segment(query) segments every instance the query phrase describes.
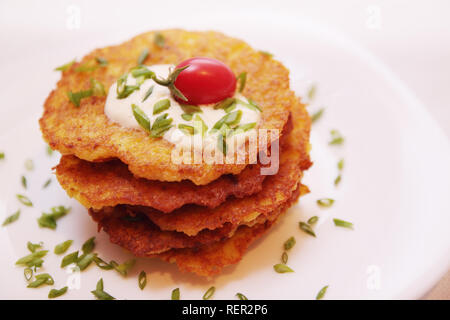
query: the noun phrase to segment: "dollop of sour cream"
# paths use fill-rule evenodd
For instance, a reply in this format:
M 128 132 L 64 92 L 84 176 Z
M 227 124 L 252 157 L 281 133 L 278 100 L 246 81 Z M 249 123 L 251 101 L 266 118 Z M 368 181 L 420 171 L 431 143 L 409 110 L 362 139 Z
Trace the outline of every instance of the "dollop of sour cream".
M 224 117 L 228 113 L 223 109 L 214 109 L 215 104 L 209 105 L 199 105 L 201 111 L 193 114 L 192 119 L 186 120 L 181 116 L 186 113 L 180 105 L 173 97 L 168 87 L 157 84 L 153 79 L 147 79 L 140 85 L 140 89 L 135 91 L 125 98 L 117 99 L 117 82 L 111 85 L 109 89 L 104 110 L 105 115 L 112 121 L 124 127 L 144 130 L 137 121 L 133 113 L 132 106 L 134 104 L 138 106 L 147 116 L 150 120 L 150 124 L 153 124 L 156 118 L 166 113 L 168 118 L 173 119 L 172 123 L 172 127 L 163 134 L 162 138 L 177 146 L 192 148 L 209 148 L 213 145 L 218 148 L 218 130 L 212 130 L 215 124 Z M 249 100 L 239 93 L 236 93 L 233 97 L 235 100 L 235 107 L 231 112 L 241 111 L 242 115 L 239 125 L 257 124 L 252 128 L 244 131 L 239 131 L 226 138 L 226 143 L 230 143 L 227 139 L 235 139 L 234 143 L 245 143 L 245 137 L 242 139 L 243 136 L 248 136 L 254 132 L 261 117 L 261 113 L 258 109 L 253 107 Z M 193 144 L 193 137 L 178 127 L 180 124 L 195 127 L 196 114 L 200 117 L 208 128 L 202 137 L 203 144 Z M 147 68 L 155 73 L 158 78 L 167 78 L 173 65 L 160 64 L 158 65 L 147 66 Z M 154 104 L 167 98 L 170 102 L 170 107 L 158 114 L 153 114 Z M 129 72 L 126 83 L 128 85 L 136 85 L 136 80 Z M 153 85 L 153 90 L 150 96 L 144 100 L 147 92 Z M 236 144 L 237 148 L 243 147 Z M 199 134 L 198 130 L 195 135 Z

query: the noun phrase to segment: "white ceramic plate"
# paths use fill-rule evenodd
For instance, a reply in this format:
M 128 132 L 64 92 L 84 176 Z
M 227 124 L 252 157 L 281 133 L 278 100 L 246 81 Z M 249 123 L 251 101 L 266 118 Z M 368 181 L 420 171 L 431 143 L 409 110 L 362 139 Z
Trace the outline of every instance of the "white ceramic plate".
M 27 254 L 26 243 L 43 241 L 45 248 L 53 250 L 54 245 L 68 239 L 75 240 L 70 252 L 81 247 L 82 243 L 93 235 L 97 236 L 97 252 L 106 260 L 124 261 L 132 256 L 110 242 L 104 233 L 97 234 L 96 227 L 82 206 L 67 197 L 54 178 L 49 188 L 42 190 L 42 185 L 51 175 L 51 169 L 58 161 L 58 155 L 48 157 L 37 123 L 45 99 L 59 77 L 52 69 L 97 47 L 120 42 L 141 31 L 177 26 L 189 29 L 215 29 L 243 39 L 255 47 L 270 51 L 291 70 L 292 88 L 302 96 L 313 82 L 317 84 L 317 97 L 309 108 L 313 111 L 324 105 L 326 111 L 322 119 L 314 126 L 311 138 L 313 166 L 303 180 L 312 190 L 265 236 L 254 244 L 238 265 L 226 268 L 223 274 L 209 281 L 178 272 L 175 266 L 153 259 L 139 259 L 128 278 L 123 278 L 113 271 L 104 271 L 92 266 L 78 277 L 59 268 L 60 258 L 51 253 L 45 258 L 44 270 L 54 276 L 56 289 L 65 286 L 68 281 L 77 286 L 62 297 L 69 299 L 89 299 L 98 279 L 103 277 L 106 291 L 119 299 L 168 299 L 175 286 L 180 288 L 182 298 L 199 299 L 212 284 L 216 287 L 215 299 L 234 299 L 237 292 L 241 292 L 251 299 L 313 299 L 323 286 L 330 285 L 325 298 L 376 298 L 420 298 L 449 267 L 450 183 L 450 154 L 448 141 L 411 93 L 375 58 L 343 35 L 298 15 L 254 14 L 236 11 L 231 20 L 226 14 L 172 12 L 171 17 L 155 15 L 152 10 L 137 10 L 131 6 L 108 8 L 97 3 L 82 12 L 83 28 L 69 31 L 65 25 L 68 12 L 62 7 L 36 9 L 41 26 L 33 25 L 33 9 L 23 17 L 23 28 L 18 28 L 10 17 L 12 37 L 2 32 L 0 58 L 2 102 L 0 113 L 0 151 L 6 152 L 6 159 L 0 162 L 0 220 L 18 209 L 22 210 L 20 219 L 10 226 L 0 228 L 0 298 L 45 299 L 50 288 L 27 289 L 22 269 L 13 264 L 18 258 Z M 56 231 L 39 228 L 35 219 L 51 207 L 60 204 L 72 206 L 71 213 L 60 220 Z M 288 265 L 296 271 L 290 274 L 276 274 L 271 267 L 280 261 L 283 242 L 292 234 L 298 241 L 290 253 Z M 299 231 L 298 222 L 314 215 L 321 217 L 316 229 L 317 239 Z M 337 129 L 347 138 L 343 147 L 328 146 L 330 129 Z M 336 163 L 341 158 L 345 159 L 342 183 L 337 189 L 332 185 L 337 173 Z M 331 220 L 335 217 L 354 222 L 355 231 L 335 227 Z M 324 196 L 337 199 L 331 209 L 320 209 L 314 201 Z M 34 208 L 23 207 L 14 197 L 17 193 L 27 194 L 34 203 Z M 147 270 L 148 286 L 142 292 L 137 286 L 137 276 L 141 270 Z M 34 159 L 35 171 L 27 172 L 23 163 L 28 158 Z M 29 190 L 23 190 L 19 180 L 23 173 L 28 178 Z M 170 10 L 160 5 L 158 11 Z

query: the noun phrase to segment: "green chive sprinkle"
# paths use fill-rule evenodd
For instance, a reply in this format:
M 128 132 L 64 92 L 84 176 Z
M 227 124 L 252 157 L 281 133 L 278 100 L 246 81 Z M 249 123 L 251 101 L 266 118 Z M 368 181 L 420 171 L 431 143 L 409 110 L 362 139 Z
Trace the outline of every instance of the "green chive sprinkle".
M 215 110 L 220 109 L 225 109 L 229 107 L 233 104 L 235 103 L 236 99 L 234 98 L 227 98 L 214 105 L 214 108 Z
M 165 110 L 167 110 L 170 106 L 171 104 L 169 99 L 164 99 L 162 100 L 161 100 L 156 103 L 155 104 L 153 108 L 153 115 L 159 114 L 160 113 Z
M 317 88 L 315 84 L 313 84 L 309 89 L 307 93 L 307 98 L 308 96 L 309 101 L 311 101 L 315 98 L 316 94 Z
M 104 87 L 102 83 L 97 80 L 93 78 L 90 79 L 91 84 L 91 88 L 94 96 L 102 96 L 106 95 L 106 92 Z
M 136 120 L 141 127 L 145 130 L 149 132 L 151 124 L 150 125 L 150 120 L 143 110 L 136 105 L 134 104 L 132 104 L 132 108 L 133 114 Z
M 156 33 L 154 39 L 154 43 L 157 47 L 162 48 L 163 48 L 165 44 L 165 40 L 164 36 L 160 33 L 158 33 L 160 32 Z
M 9 225 L 10 224 L 18 220 L 20 216 L 20 209 L 13 214 L 7 217 L 4 221 L 2 225 L 3 226 Z
M 341 175 L 339 175 L 335 178 L 334 183 L 335 184 L 333 185 L 338 186 L 341 181 L 342 178 Z
M 194 135 L 195 131 L 194 127 L 189 125 L 183 124 L 179 124 L 178 127 L 182 132 L 188 135 Z
M 22 176 L 21 179 L 21 183 L 24 188 L 27 189 L 27 180 L 25 176 Z
M 55 246 L 54 251 L 55 254 L 59 255 L 65 253 L 72 244 L 73 242 L 73 240 L 67 240 Z
M 95 237 L 92 237 L 86 241 L 82 246 L 82 250 L 84 254 L 86 254 L 90 253 L 94 250 L 95 246 Z
M 249 123 L 240 125 L 237 127 L 236 127 L 235 131 L 239 131 L 240 130 L 244 132 L 245 132 L 252 129 L 256 127 L 256 122 L 252 122 L 254 123 Z
M 36 266 L 37 267 L 41 267 L 42 265 L 43 260 L 40 258 L 43 258 L 48 252 L 48 250 L 41 250 L 32 253 L 28 255 L 17 260 L 15 264 L 18 265 L 23 265 L 28 267 L 32 267 Z
M 47 145 L 46 151 L 48 156 L 52 156 L 53 155 L 53 151 L 49 145 Z
M 185 113 L 181 115 L 182 119 L 184 119 L 186 121 L 191 121 L 193 117 L 193 115 L 191 114 L 187 114 Z
M 48 187 L 51 183 L 52 182 L 51 178 L 47 180 L 42 187 L 42 189 L 44 189 Z
M 326 207 L 331 207 L 335 201 L 334 199 L 328 198 L 321 198 L 323 199 L 319 199 L 316 201 L 319 206 L 321 207 L 328 208 Z
M 247 73 L 245 72 L 243 72 L 238 75 L 237 79 L 239 83 L 239 87 L 238 91 L 241 92 L 244 90 L 246 82 L 247 77 Z
M 336 219 L 333 219 L 335 226 L 342 227 L 350 229 L 353 229 L 353 223 L 338 219 L 334 218 Z
M 16 196 L 17 198 L 23 205 L 31 207 L 33 206 L 33 204 L 28 197 L 24 196 L 26 195 L 17 194 Z
M 97 282 L 96 289 L 90 292 L 99 300 L 114 300 L 116 299 L 109 294 L 104 291 L 103 279 L 102 278 Z
M 80 270 L 81 271 L 85 270 L 88 266 L 90 266 L 96 256 L 96 254 L 94 253 L 84 253 L 78 258 L 77 265 Z
M 328 286 L 324 286 L 318 293 L 316 297 L 316 300 L 321 300 L 324 296 L 329 286 L 327 285 Z
M 217 289 L 213 286 L 209 288 L 203 296 L 203 300 L 207 300 L 211 299 L 215 292 L 215 289 Z
M 319 216 L 314 216 L 308 219 L 307 224 L 312 225 L 316 224 L 319 218 L 317 217 Z
M 262 50 L 258 51 L 265 56 L 269 57 L 273 57 L 273 54 L 267 51 Z
M 310 235 L 314 237 L 316 237 L 316 236 L 310 225 L 307 225 L 309 224 L 303 222 L 299 222 L 299 226 L 301 230 Z
M 284 249 L 286 250 L 290 250 L 296 243 L 296 241 L 294 237 L 290 237 L 284 244 Z
M 43 243 L 42 242 L 35 244 L 34 244 L 29 241 L 27 243 L 27 247 L 31 253 L 34 253 L 35 251 L 43 246 Z
M 149 88 L 145 94 L 142 100 L 143 103 L 152 93 L 154 88 L 154 85 L 153 85 L 150 87 Z
M 342 171 L 344 167 L 344 159 L 340 159 L 338 162 L 337 166 L 339 171 Z
M 66 285 L 65 287 L 64 287 L 60 289 L 54 289 L 50 290 L 49 295 L 48 293 L 48 298 L 51 299 L 56 298 L 63 295 L 67 292 L 68 288 Z
M 216 123 L 213 127 L 213 129 L 219 129 L 225 124 L 229 126 L 238 125 L 241 120 L 242 116 L 242 112 L 243 111 L 239 110 L 231 113 L 229 113 L 224 116 L 218 121 Z
M 222 132 L 218 134 L 217 141 L 217 147 L 225 156 L 227 153 L 227 147 L 226 138 L 225 136 Z
M 171 300 L 180 300 L 180 290 L 181 289 L 177 288 L 173 290 L 171 294 Z
M 6 159 L 5 158 L 5 153 L 4 152 L 0 152 L 0 160 Z
M 166 113 L 156 118 L 154 123 L 153 124 L 151 129 L 150 136 L 154 138 L 158 138 L 164 135 L 164 133 L 172 127 L 171 123 L 172 123 L 173 119 L 171 118 L 167 118 L 168 114 Z
M 58 67 L 53 70 L 57 71 L 66 71 L 75 63 L 75 59 L 71 61 L 70 62 Z
M 138 59 L 137 65 L 142 65 L 145 61 L 147 58 L 149 54 L 149 49 L 147 48 L 145 48 L 141 53 Z
M 61 264 L 61 268 L 63 268 L 69 265 L 77 262 L 78 260 L 78 251 L 73 252 L 63 257 Z
M 329 141 L 329 145 L 342 145 L 344 143 L 344 139 L 342 135 L 336 130 L 331 130 L 330 132 L 331 136 L 331 140 Z
M 27 159 L 25 162 L 25 168 L 29 171 L 35 170 L 34 169 L 34 164 L 32 160 L 31 159 Z
M 284 251 L 281 257 L 281 260 L 283 264 L 287 264 L 288 260 L 288 255 L 286 251 Z
M 323 108 L 319 110 L 312 114 L 311 119 L 312 123 L 314 123 L 318 121 L 322 116 L 325 110 L 324 108 Z
M 112 261 L 110 263 L 114 268 L 117 272 L 118 272 L 123 276 L 127 276 L 128 272 L 134 265 L 136 261 L 136 259 L 131 259 L 119 265 L 119 264 L 116 263 L 118 262 Z
M 186 114 L 201 113 L 203 112 L 201 108 L 197 106 L 191 105 L 180 104 L 180 106 L 182 109 Z
M 140 289 L 143 290 L 145 287 L 147 283 L 146 271 L 145 273 L 145 271 L 141 271 L 138 278 L 138 284 Z
M 196 114 L 194 118 L 194 123 L 195 133 L 200 132 L 201 132 L 202 136 L 204 136 L 208 129 L 208 127 L 202 118 L 197 114 Z
M 57 225 L 57 220 L 63 217 L 69 213 L 70 211 L 70 207 L 58 206 L 51 208 L 51 212 L 49 213 L 42 213 L 41 217 L 37 220 L 40 227 L 43 227 L 52 229 L 56 229 Z
M 278 273 L 285 273 L 294 272 L 291 268 L 284 264 L 277 264 L 273 266 L 274 270 Z
M 248 104 L 244 104 L 246 107 L 256 111 L 256 110 L 260 112 L 262 112 L 262 110 L 257 104 L 255 101 L 249 98 L 247 99 L 249 103 Z
M 97 256 L 95 256 L 94 259 L 94 261 L 98 267 L 104 270 L 110 270 L 114 268 L 113 266 Z
M 33 271 L 32 269 L 27 267 L 27 268 L 24 269 L 24 276 L 26 280 L 26 281 L 30 281 L 33 275 Z
M 49 285 L 53 285 L 54 283 L 54 281 L 52 277 L 47 273 L 45 273 L 41 274 L 35 275 L 35 281 L 32 282 L 27 285 L 28 288 L 35 288 L 39 287 L 44 284 Z
M 89 97 L 93 95 L 93 89 L 87 89 L 89 90 L 84 90 L 76 92 L 72 92 L 72 91 L 67 92 L 67 95 L 69 99 L 76 107 L 80 107 L 80 103 L 82 99 Z
M 237 293 L 236 296 L 237 296 L 239 300 L 248 300 L 248 299 L 245 295 L 241 293 Z
M 95 58 L 97 63 L 101 66 L 106 66 L 108 65 L 108 61 L 104 58 L 100 57 L 97 57 Z
M 98 65 L 92 65 L 92 62 L 88 62 L 78 66 L 78 67 L 75 68 L 75 72 L 91 72 L 97 69 L 98 67 Z

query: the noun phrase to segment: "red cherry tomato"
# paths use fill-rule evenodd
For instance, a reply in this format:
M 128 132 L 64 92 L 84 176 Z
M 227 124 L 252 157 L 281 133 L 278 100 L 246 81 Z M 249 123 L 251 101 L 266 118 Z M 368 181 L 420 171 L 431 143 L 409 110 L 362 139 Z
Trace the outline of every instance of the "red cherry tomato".
M 175 82 L 176 88 L 181 91 L 188 101 L 183 101 L 177 98 L 178 102 L 195 105 L 216 103 L 234 95 L 236 88 L 236 78 L 231 69 L 223 63 L 217 60 L 209 58 L 197 57 L 182 61 L 176 68 L 179 68 L 188 65 L 190 66 L 182 71 L 178 76 Z

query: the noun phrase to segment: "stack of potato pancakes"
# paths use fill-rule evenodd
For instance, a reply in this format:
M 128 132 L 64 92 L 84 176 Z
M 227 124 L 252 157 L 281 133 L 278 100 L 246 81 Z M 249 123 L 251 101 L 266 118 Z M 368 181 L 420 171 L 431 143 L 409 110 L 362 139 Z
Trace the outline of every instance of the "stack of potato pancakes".
M 289 88 L 289 72 L 283 65 L 267 54 L 253 49 L 244 42 L 216 32 L 189 32 L 181 30 L 166 30 L 142 34 L 122 44 L 95 50 L 63 71 L 61 79 L 46 101 L 40 124 L 44 138 L 52 148 L 61 152 L 62 158 L 55 171 L 59 182 L 69 195 L 82 203 L 99 226 L 109 235 L 112 242 L 128 250 L 138 257 L 157 257 L 177 264 L 180 270 L 208 277 L 220 273 L 225 266 L 237 263 L 252 242 L 263 235 L 307 189 L 300 182 L 304 170 L 310 168 L 309 147 L 310 119 L 305 107 Z M 92 96 L 82 99 L 78 107 L 69 101 L 67 92 L 77 92 L 90 89 L 92 78 L 103 84 L 106 90 L 124 73 L 136 65 L 137 58 L 144 49 L 150 50 L 144 65 L 163 64 L 175 64 L 192 57 L 211 57 L 224 62 L 237 75 L 246 71 L 247 79 L 243 94 L 258 103 L 262 111 L 257 129 L 279 129 L 279 170 L 274 175 L 261 175 L 261 164 L 177 164 L 171 161 L 172 144 L 163 138 L 152 138 L 143 130 L 126 128 L 109 120 L 104 113 L 105 96 Z M 107 65 L 95 67 L 99 57 L 108 61 Z M 156 45 L 155 36 L 164 37 L 164 45 Z M 93 68 L 79 68 L 87 65 Z

